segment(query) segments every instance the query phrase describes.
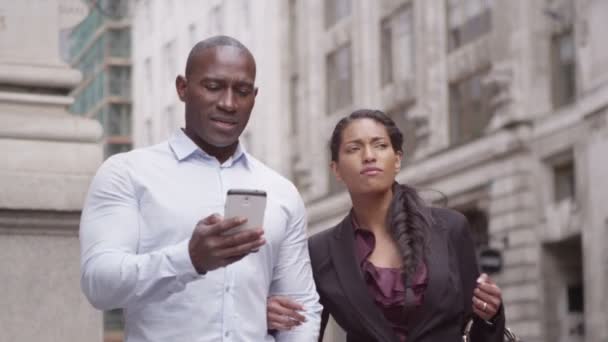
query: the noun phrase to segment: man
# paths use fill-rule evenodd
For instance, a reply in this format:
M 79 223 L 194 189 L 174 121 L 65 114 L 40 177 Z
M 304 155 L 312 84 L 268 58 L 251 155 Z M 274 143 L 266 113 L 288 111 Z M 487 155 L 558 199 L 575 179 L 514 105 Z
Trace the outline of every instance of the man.
M 248 121 L 257 95 L 255 61 L 248 49 L 235 39 L 219 35 L 198 43 L 188 55 L 185 76 L 177 76 L 176 87 L 179 98 L 185 102 L 185 128 L 176 132 L 169 140 L 154 146 L 112 156 L 101 166 L 90 187 L 80 224 L 82 288 L 89 301 L 100 310 L 124 308 L 127 341 L 273 341 L 273 337 L 267 334 L 266 299 L 269 294 L 284 294 L 297 299 L 303 304 L 306 323 L 290 331 L 277 333 L 275 337 L 281 341 L 315 341 L 318 335 L 321 308 L 313 281 L 307 247 L 305 208 L 296 188 L 288 181 L 248 154 L 238 140 Z M 227 190 L 233 188 L 259 189 L 268 192 L 264 228 L 231 234 L 225 232 L 244 222 L 242 218 L 222 218 L 223 208 Z

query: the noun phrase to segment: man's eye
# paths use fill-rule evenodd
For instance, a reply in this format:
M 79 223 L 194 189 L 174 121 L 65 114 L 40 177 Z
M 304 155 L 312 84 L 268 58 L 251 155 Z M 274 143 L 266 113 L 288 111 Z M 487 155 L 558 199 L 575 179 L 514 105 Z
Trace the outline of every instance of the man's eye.
M 346 151 L 350 153 L 351 152 L 355 152 L 359 150 L 359 147 L 357 146 L 350 146 L 352 147 L 347 147 Z
M 380 143 L 382 144 L 378 144 L 377 147 L 380 149 L 385 149 L 389 147 L 389 145 L 385 143 Z
M 243 96 L 249 96 L 247 95 L 251 94 L 252 90 L 248 88 L 240 88 L 236 91 L 238 95 Z
M 219 90 L 221 86 L 220 85 L 219 83 L 206 83 L 205 86 L 206 89 L 211 90 Z

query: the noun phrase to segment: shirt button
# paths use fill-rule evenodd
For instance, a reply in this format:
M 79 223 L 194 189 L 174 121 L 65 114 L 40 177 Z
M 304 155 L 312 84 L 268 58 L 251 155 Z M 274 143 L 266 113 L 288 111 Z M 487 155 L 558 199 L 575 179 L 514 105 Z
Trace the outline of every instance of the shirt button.
M 229 337 L 230 333 L 229 331 L 226 331 L 224 335 L 225 337 Z
M 230 287 L 228 286 L 225 287 L 225 292 L 228 292 L 226 293 L 230 292 Z

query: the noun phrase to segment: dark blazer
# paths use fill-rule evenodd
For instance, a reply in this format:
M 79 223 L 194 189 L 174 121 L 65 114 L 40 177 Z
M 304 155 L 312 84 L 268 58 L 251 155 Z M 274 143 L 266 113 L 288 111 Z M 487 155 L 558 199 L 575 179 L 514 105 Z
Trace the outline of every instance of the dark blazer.
M 448 209 L 432 208 L 431 212 L 434 222 L 428 235 L 429 243 L 429 253 L 427 263 L 429 280 L 422 305 L 407 324 L 408 328 L 408 342 L 462 342 L 461 333 L 467 320 L 472 314 L 472 296 L 479 275 L 474 248 L 466 218 L 459 213 Z M 315 235 L 309 239 L 309 248 L 315 281 L 324 308 L 322 313 L 321 340 L 330 313 L 346 332 L 348 342 L 389 341 L 398 341 L 397 337 L 370 295 L 355 257 L 354 238 L 351 215 L 350 214 L 334 227 Z M 504 329 L 504 312 L 502 306 L 492 326 L 480 319 L 475 320 L 471 336 L 473 342 L 501 342 Z

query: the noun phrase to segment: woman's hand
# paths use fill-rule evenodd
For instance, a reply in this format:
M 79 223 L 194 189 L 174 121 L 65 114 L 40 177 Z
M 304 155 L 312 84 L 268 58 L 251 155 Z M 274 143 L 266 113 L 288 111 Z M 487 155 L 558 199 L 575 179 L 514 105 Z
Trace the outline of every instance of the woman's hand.
M 305 317 L 299 313 L 304 309 L 302 306 L 286 297 L 278 296 L 270 296 L 267 301 L 267 319 L 268 329 L 283 330 L 281 331 L 290 330 L 294 327 L 299 325 L 306 321 Z
M 488 321 L 495 317 L 502 303 L 502 297 L 500 288 L 495 283 L 487 274 L 483 273 L 477 280 L 478 285 L 474 291 L 473 302 L 473 311 L 481 318 Z

